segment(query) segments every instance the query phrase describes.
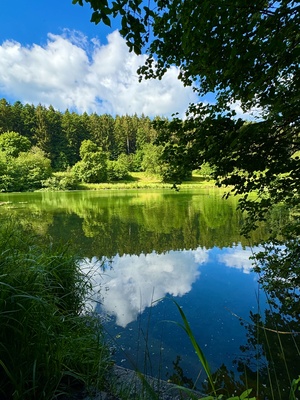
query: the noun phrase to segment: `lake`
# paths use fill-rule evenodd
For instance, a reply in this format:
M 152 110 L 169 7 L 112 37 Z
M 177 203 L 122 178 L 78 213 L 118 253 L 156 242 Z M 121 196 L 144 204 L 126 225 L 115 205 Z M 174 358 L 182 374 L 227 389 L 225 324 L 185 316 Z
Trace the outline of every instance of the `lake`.
M 89 301 L 89 306 L 97 311 L 102 318 L 105 330 L 117 364 L 131 368 L 138 367 L 141 371 L 166 379 L 177 377 L 182 382 L 189 382 L 188 378 L 200 385 L 206 378 L 186 333 L 177 325 L 182 322 L 173 299 L 181 306 L 213 372 L 218 370 L 229 379 L 231 370 L 237 376 L 242 362 L 250 356 L 249 343 L 252 332 L 253 315 L 264 312 L 267 306 L 265 295 L 260 289 L 249 258 L 256 249 L 252 244 L 264 238 L 264 227 L 260 226 L 248 241 L 239 234 L 243 219 L 241 213 L 236 210 L 237 198 L 222 199 L 223 192 L 217 189 L 185 190 L 179 192 L 165 190 L 152 190 L 49 192 L 0 194 L 0 216 L 11 214 L 30 222 L 38 233 L 50 235 L 56 241 L 71 242 L 77 254 L 83 259 L 81 268 L 93 275 L 95 294 Z

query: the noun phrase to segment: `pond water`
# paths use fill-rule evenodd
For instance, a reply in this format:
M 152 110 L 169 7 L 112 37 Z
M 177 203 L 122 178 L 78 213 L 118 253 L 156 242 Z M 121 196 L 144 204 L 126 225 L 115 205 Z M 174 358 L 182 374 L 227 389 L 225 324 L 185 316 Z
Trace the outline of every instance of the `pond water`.
M 29 221 L 37 232 L 50 235 L 54 240 L 73 243 L 74 249 L 83 259 L 82 268 L 92 273 L 95 290 L 101 289 L 90 301 L 90 305 L 100 314 L 117 363 L 125 367 L 138 368 L 142 371 L 166 379 L 175 376 L 201 382 L 206 378 L 186 333 L 177 324 L 183 322 L 173 300 L 177 302 L 183 310 L 213 372 L 220 369 L 230 377 L 230 371 L 237 372 L 238 361 L 247 358 L 246 345 L 251 335 L 251 315 L 264 310 L 266 306 L 264 294 L 260 291 L 256 275 L 251 272 L 252 265 L 249 257 L 255 249 L 251 245 L 264 237 L 263 225 L 256 231 L 249 241 L 239 235 L 243 215 L 236 211 L 237 199 L 223 200 L 221 190 L 189 190 L 177 192 L 166 190 L 84 191 L 53 193 L 0 194 L 0 216 L 10 214 Z

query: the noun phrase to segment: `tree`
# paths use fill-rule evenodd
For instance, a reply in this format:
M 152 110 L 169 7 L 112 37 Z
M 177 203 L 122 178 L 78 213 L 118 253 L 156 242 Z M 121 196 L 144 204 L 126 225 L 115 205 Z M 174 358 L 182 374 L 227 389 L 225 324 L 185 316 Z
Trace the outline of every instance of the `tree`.
M 115 125 L 114 129 L 115 139 L 117 146 L 118 156 L 123 153 L 128 155 L 135 152 L 136 147 L 136 135 L 138 123 L 137 115 L 131 117 L 127 115 L 123 116 L 117 115 L 115 119 Z
M 63 161 L 60 159 L 65 157 L 61 155 L 66 151 L 67 144 L 65 135 L 63 135 L 61 127 L 62 123 L 62 116 L 60 112 L 54 109 L 51 105 L 47 108 L 39 104 L 35 109 L 36 125 L 34 135 L 35 140 L 35 144 L 46 153 L 51 160 L 52 167 L 59 169 L 64 160 Z
M 63 136 L 65 137 L 67 142 L 66 147 L 64 150 L 64 153 L 67 159 L 67 163 L 72 166 L 80 159 L 79 152 L 80 147 L 83 140 L 88 139 L 87 127 L 84 120 L 85 119 L 85 115 L 80 116 L 74 112 L 70 113 L 69 110 L 66 110 L 62 117 L 62 123 L 61 127 Z
M 0 151 L 0 192 L 4 192 L 8 190 L 10 186 L 11 178 L 8 173 L 7 158 L 7 157 L 5 153 Z
M 13 191 L 27 191 L 39 189 L 42 187 L 42 181 L 45 180 L 51 176 L 52 172 L 50 159 L 47 158 L 42 150 L 36 147 L 32 147 L 28 152 L 21 153 L 15 160 L 11 160 L 11 175 L 13 178 Z
M 91 183 L 97 183 L 106 181 L 107 177 L 107 154 L 90 140 L 84 140 L 81 145 L 80 150 L 80 154 L 82 159 L 73 166 L 72 171 L 76 178 L 82 182 Z
M 33 105 L 25 104 L 21 111 L 21 115 L 17 118 L 21 119 L 23 124 L 23 128 L 22 132 L 18 132 L 21 134 L 25 136 L 30 139 L 33 145 L 35 145 L 34 138 L 35 131 L 37 123 L 36 119 L 35 106 Z M 15 110 L 15 105 L 13 106 L 14 112 L 13 110 L 14 115 L 18 114 L 18 110 Z
M 161 146 L 157 146 L 153 144 L 149 143 L 144 146 L 142 150 L 143 152 L 143 159 L 141 165 L 141 169 L 147 173 L 156 175 L 163 176 L 165 167 L 165 164 L 161 158 L 162 157 L 163 147 Z
M 90 140 L 83 140 L 80 147 L 80 155 L 81 159 L 84 159 L 89 157 L 90 153 L 94 153 L 98 151 L 99 149 L 99 148 L 95 143 Z
M 99 115 L 94 113 L 89 116 L 88 121 L 88 128 L 91 140 L 92 140 L 105 151 L 110 152 L 113 156 L 116 152 L 116 146 L 114 138 L 114 120 L 112 116 L 107 114 Z
M 107 167 L 107 175 L 108 181 L 114 181 L 126 179 L 129 177 L 129 168 L 130 162 L 129 158 L 130 157 L 125 154 L 121 154 L 118 158 L 117 160 L 108 160 Z
M 11 106 L 3 97 L 0 101 L 0 133 L 13 130 L 13 125 L 12 120 L 13 118 Z
M 30 149 L 31 145 L 30 140 L 16 132 L 11 131 L 13 132 L 7 132 L 0 134 L 0 152 L 4 152 L 7 156 L 16 157 L 22 152 L 26 152 Z
M 200 170 L 198 171 L 199 173 L 205 180 L 209 180 L 213 177 L 214 173 L 214 167 L 209 164 L 209 163 L 206 162 L 202 164 Z
M 138 71 L 141 79 L 162 78 L 171 65 L 178 67 L 178 77 L 184 85 L 191 86 L 199 96 L 199 103 L 189 105 L 185 119 L 174 117 L 172 121 L 158 121 L 159 143 L 164 145 L 164 156 L 170 166 L 164 177 L 180 183 L 187 171 L 199 169 L 204 162 L 214 166 L 214 176 L 218 186 L 229 186 L 230 193 L 239 194 L 239 207 L 249 215 L 245 233 L 256 226 L 256 222 L 265 218 L 283 203 L 289 211 L 288 222 L 270 232 L 270 245 L 265 255 L 257 259 L 259 272 L 263 276 L 262 281 L 268 290 L 272 290 L 272 282 L 288 281 L 284 291 L 285 299 L 295 309 L 299 310 L 299 296 L 290 300 L 290 293 L 299 293 L 299 273 L 300 225 L 299 212 L 300 162 L 300 2 L 293 0 L 255 0 L 247 2 L 243 0 L 154 0 L 147 2 L 140 0 L 85 0 L 93 9 L 92 22 L 110 24 L 111 17 L 119 17 L 121 25 L 120 34 L 125 38 L 130 50 L 139 54 L 145 50 L 148 56 L 146 62 Z M 211 104 L 201 101 L 201 97 L 213 92 L 215 99 Z M 287 248 L 283 256 L 272 258 L 272 254 L 277 254 L 280 247 Z M 240 109 L 249 116 L 237 117 L 236 108 Z M 276 302 L 281 300 L 277 292 L 273 290 Z M 73 3 L 83 4 L 83 0 L 73 0 Z M 289 331 L 289 327 L 282 327 L 281 331 Z M 281 242 L 273 238 L 280 235 Z M 293 348 L 298 353 L 298 344 Z
M 240 208 L 248 211 L 254 220 L 263 218 L 266 212 L 282 200 L 294 208 L 299 202 L 297 191 L 300 181 L 299 159 L 294 155 L 300 148 L 299 136 L 300 84 L 300 32 L 300 3 L 292 0 L 268 1 L 255 0 L 247 3 L 242 0 L 153 0 L 144 5 L 142 0 L 85 0 L 93 9 L 91 21 L 95 23 L 103 22 L 109 26 L 111 18 L 119 16 L 121 23 L 120 33 L 126 40 L 130 50 L 140 54 L 144 49 L 148 55 L 147 61 L 139 70 L 140 78 L 161 78 L 172 64 L 178 67 L 178 76 L 185 85 L 191 85 L 200 97 L 213 91 L 216 100 L 213 104 L 199 103 L 190 105 L 185 121 L 175 118 L 170 124 L 164 123 L 165 129 L 161 140 L 166 146 L 165 156 L 171 163 L 173 180 L 180 181 L 187 170 L 198 169 L 205 161 L 216 166 L 215 176 L 219 185 L 234 185 L 233 193 L 245 195 L 240 202 Z M 258 116 L 250 125 L 235 117 L 235 111 L 231 108 L 237 105 L 244 111 L 249 113 L 255 109 Z M 257 191 L 260 203 L 249 200 L 248 192 Z M 73 3 L 83 4 L 83 0 L 73 0 Z
M 52 173 L 50 160 L 46 158 L 44 152 L 40 149 L 36 147 L 32 147 L 29 151 L 20 152 L 14 156 L 0 151 L 0 191 L 8 192 L 15 191 L 30 191 L 42 188 L 42 181 L 49 178 Z

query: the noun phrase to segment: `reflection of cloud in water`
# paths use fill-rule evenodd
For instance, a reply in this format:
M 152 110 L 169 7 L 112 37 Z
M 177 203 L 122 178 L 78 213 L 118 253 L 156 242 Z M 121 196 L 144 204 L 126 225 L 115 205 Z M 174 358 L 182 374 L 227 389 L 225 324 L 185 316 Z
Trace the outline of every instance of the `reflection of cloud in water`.
M 198 265 L 208 261 L 208 253 L 206 249 L 198 248 L 195 250 L 171 251 L 164 254 L 160 254 L 152 253 L 150 254 L 115 256 L 112 261 L 112 269 L 103 273 L 98 269 L 97 275 L 93 275 L 96 283 L 107 290 L 101 290 L 102 311 L 110 315 L 116 315 L 116 323 L 120 326 L 124 327 L 129 323 L 137 318 L 138 314 L 144 311 L 145 308 L 151 306 L 152 302 L 163 297 L 167 294 L 175 296 L 182 296 L 190 291 L 193 284 L 199 276 Z M 87 259 L 85 268 L 94 267 L 98 260 L 94 258 L 90 262 Z
M 220 254 L 218 258 L 219 262 L 224 263 L 227 267 L 241 269 L 244 273 L 248 274 L 252 271 L 253 267 L 253 261 L 249 258 L 261 249 L 259 247 L 255 247 L 251 248 L 249 247 L 243 248 L 240 244 L 231 248 L 226 248 L 224 254 Z

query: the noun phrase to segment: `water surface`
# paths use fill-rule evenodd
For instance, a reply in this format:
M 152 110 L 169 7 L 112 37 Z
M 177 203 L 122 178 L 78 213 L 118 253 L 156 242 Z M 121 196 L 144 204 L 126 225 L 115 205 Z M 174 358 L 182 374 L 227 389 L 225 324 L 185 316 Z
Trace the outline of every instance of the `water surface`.
M 249 241 L 239 235 L 243 217 L 236 209 L 237 199 L 222 200 L 222 192 L 218 190 L 192 190 L 176 192 L 167 190 L 87 191 L 52 193 L 0 194 L 0 216 L 10 214 L 29 221 L 38 233 L 50 235 L 56 241 L 71 242 L 77 254 L 84 258 L 81 266 L 93 272 L 95 290 L 101 290 L 90 302 L 90 306 L 96 309 L 103 320 L 117 363 L 127 367 L 137 367 L 141 370 L 165 378 L 170 377 L 179 364 L 182 369 L 182 374 L 195 381 L 200 373 L 200 381 L 205 378 L 191 344 L 178 323 L 182 322 L 172 298 L 182 307 L 213 371 L 225 365 L 228 370 L 236 370 L 236 361 L 246 355 L 239 349 L 247 343 L 249 315 L 265 308 L 265 300 L 258 287 L 256 275 L 251 272 L 252 265 L 249 257 L 253 250 L 252 243 L 260 240 L 264 234 L 262 226 Z

